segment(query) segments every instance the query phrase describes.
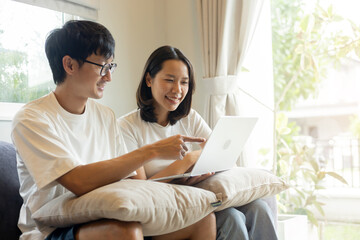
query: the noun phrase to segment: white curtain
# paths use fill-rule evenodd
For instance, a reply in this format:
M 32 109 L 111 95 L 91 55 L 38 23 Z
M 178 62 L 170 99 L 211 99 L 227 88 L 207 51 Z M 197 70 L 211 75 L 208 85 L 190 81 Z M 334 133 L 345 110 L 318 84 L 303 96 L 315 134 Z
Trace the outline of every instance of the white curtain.
M 98 18 L 99 0 L 13 0 L 20 2 L 40 7 L 46 8 L 57 11 L 67 13 L 73 15 L 79 16 L 83 18 L 96 21 Z
M 239 95 L 242 91 L 238 86 L 239 77 L 244 59 L 251 43 L 263 5 L 264 0 L 198 0 L 197 3 L 202 38 L 204 78 L 203 77 L 204 84 L 207 88 L 205 92 L 207 96 L 206 97 L 204 117 L 210 127 L 214 127 L 217 121 L 221 116 L 228 115 L 242 115 Z
M 271 31 L 270 2 L 263 0 L 197 0 L 197 4 L 202 40 L 203 66 L 204 77 L 201 84 L 204 88 L 205 102 L 204 118 L 212 129 L 220 117 L 225 115 L 229 115 L 258 117 L 259 119 L 251 136 L 237 163 L 240 166 L 264 167 L 268 169 L 273 168 L 272 164 L 274 159 L 274 135 L 273 92 L 271 45 Z M 249 72 L 242 72 L 244 60 L 251 68 Z M 245 58 L 250 50 L 252 54 L 251 58 Z M 268 154 L 262 155 L 260 150 L 266 150 Z

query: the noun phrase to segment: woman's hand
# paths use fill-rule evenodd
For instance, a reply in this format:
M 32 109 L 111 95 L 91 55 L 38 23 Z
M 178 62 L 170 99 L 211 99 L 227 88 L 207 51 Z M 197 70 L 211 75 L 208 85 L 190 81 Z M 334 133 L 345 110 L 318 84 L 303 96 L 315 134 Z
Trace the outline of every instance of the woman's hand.
M 216 173 L 211 172 L 213 173 L 209 173 L 197 176 L 192 177 L 175 179 L 169 182 L 175 184 L 186 185 L 191 186 L 196 184 L 210 177 Z M 201 153 L 201 150 L 196 150 L 198 151 L 193 151 L 186 154 L 184 158 L 181 162 L 185 162 L 189 163 L 186 165 L 191 166 L 187 171 L 189 173 L 198 159 Z
M 164 169 L 160 171 L 151 177 L 150 179 L 163 177 L 180 174 L 190 171 L 194 164 L 198 159 L 199 156 L 201 152 L 201 150 L 197 150 L 197 151 L 188 152 L 183 159 L 184 160 L 179 160 L 175 161 L 167 167 Z M 164 180 L 161 182 L 170 182 L 173 180 L 171 179 L 166 179 L 168 180 Z
M 174 136 L 161 140 L 153 144 L 152 144 L 156 152 L 157 152 L 158 158 L 169 160 L 169 159 L 174 160 L 174 159 L 181 160 L 184 158 L 188 149 L 185 143 L 186 142 L 197 142 L 201 143 L 207 141 L 203 138 L 197 137 L 191 137 L 180 135 L 174 135 Z
M 213 172 L 211 173 L 209 173 L 197 176 L 185 178 L 181 178 L 172 180 L 170 183 L 175 184 L 186 185 L 191 186 L 196 184 L 214 175 L 215 173 Z

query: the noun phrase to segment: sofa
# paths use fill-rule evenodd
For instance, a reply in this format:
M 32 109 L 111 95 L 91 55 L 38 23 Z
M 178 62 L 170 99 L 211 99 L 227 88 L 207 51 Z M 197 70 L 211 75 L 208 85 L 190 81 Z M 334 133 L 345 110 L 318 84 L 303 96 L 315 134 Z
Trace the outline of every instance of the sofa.
M 14 146 L 11 144 L 6 142 L 0 141 L 0 210 L 0 239 L 13 240 L 18 239 L 21 233 L 17 226 L 18 216 L 19 218 L 19 213 L 22 203 L 22 199 L 19 193 L 19 182 L 17 170 L 16 165 L 16 152 Z M 274 196 L 271 196 L 264 199 L 272 210 L 275 219 L 277 219 L 277 211 L 276 200 Z
M 0 239 L 9 240 L 18 240 L 21 233 L 17 226 L 18 219 L 21 206 L 23 201 L 19 193 L 19 182 L 17 170 L 16 165 L 16 154 L 14 146 L 11 144 L 6 142 L 0 141 L 0 208 Z

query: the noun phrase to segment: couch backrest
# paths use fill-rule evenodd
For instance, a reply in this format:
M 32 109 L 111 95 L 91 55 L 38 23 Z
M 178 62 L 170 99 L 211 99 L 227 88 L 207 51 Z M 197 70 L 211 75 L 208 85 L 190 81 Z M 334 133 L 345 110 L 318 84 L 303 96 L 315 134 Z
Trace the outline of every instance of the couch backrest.
M 16 161 L 16 154 L 14 146 L 12 144 L 0 141 L 0 239 L 4 239 L 9 240 L 19 239 L 20 231 L 17 226 L 18 219 L 21 206 L 23 201 L 19 193 L 19 181 L 17 172 Z

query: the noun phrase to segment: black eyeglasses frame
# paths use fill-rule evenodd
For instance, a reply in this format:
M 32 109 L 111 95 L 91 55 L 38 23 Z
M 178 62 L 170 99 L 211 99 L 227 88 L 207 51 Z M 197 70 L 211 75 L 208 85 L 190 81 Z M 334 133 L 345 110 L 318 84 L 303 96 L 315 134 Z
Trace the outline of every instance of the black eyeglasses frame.
M 100 71 L 100 76 L 105 76 L 110 70 L 110 73 L 114 73 L 113 72 L 117 66 L 117 64 L 115 63 L 106 63 L 102 65 L 85 59 L 85 60 L 82 61 L 98 66 L 102 67 Z M 104 73 L 103 70 L 106 69 L 106 70 Z

